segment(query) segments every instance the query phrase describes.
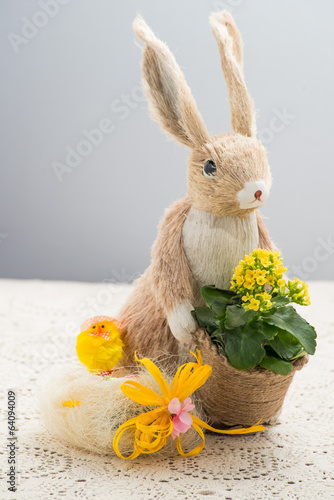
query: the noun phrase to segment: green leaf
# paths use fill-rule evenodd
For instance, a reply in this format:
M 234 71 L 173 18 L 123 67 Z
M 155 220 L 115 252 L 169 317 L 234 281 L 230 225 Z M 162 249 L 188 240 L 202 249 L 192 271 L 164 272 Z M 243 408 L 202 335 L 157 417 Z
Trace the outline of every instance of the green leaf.
M 218 324 L 223 327 L 227 329 L 232 329 L 243 325 L 248 322 L 255 317 L 258 313 L 251 309 L 247 311 L 242 306 L 238 305 L 230 305 L 232 306 L 227 306 L 225 319 Z
M 243 325 L 225 333 L 225 351 L 230 364 L 236 369 L 243 370 L 252 369 L 260 363 L 265 354 L 264 343 L 274 338 L 278 331 L 277 327 L 263 323 L 261 320 L 256 320 L 251 323 Z
M 218 289 L 213 286 L 206 285 L 201 288 L 201 295 L 206 304 L 215 312 L 217 316 L 224 316 L 227 304 L 231 299 L 237 295 L 236 292 L 229 290 L 222 290 Z
M 217 329 L 213 331 L 210 335 L 211 339 L 215 340 L 219 340 L 222 343 L 224 343 L 224 333 L 222 329 L 221 328 L 217 328 Z
M 257 320 L 252 323 L 252 327 L 262 333 L 263 337 L 266 341 L 273 339 L 277 334 L 279 330 L 275 325 L 271 325 L 264 322 L 262 318 Z
M 263 336 L 260 332 L 250 329 L 248 324 L 247 326 L 243 325 L 229 332 L 226 332 L 225 349 L 229 363 L 235 368 L 239 370 L 244 370 L 251 369 L 260 363 L 265 354 L 265 351 L 262 345 Z
M 195 307 L 194 309 L 194 313 L 193 315 L 197 321 L 200 327 L 204 327 L 209 331 L 207 332 L 211 333 L 219 327 L 218 321 L 216 315 L 209 307 L 204 306 L 202 307 Z
M 242 296 L 238 294 L 236 295 L 231 297 L 228 303 L 228 305 L 232 305 L 236 304 L 240 305 L 243 304 L 242 297 Z
M 297 338 L 288 332 L 283 330 L 279 330 L 279 331 L 275 338 L 268 343 L 272 348 L 279 356 L 285 360 L 291 360 L 298 356 L 304 349 L 300 343 Z
M 210 335 L 211 341 L 216 345 L 218 346 L 221 354 L 226 355 L 225 350 L 225 333 L 219 328 L 209 334 Z
M 277 307 L 281 307 L 290 303 L 290 301 L 288 297 L 280 295 L 277 295 L 272 297 L 271 302 Z
M 316 340 L 315 342 L 316 334 L 315 329 L 304 319 L 298 314 L 292 306 L 279 308 L 273 315 L 264 317 L 263 320 L 269 324 L 274 325 L 290 333 L 297 338 L 304 348 L 307 353 L 314 354 L 316 345 Z
M 292 363 L 288 361 L 283 360 L 280 358 L 273 356 L 271 356 L 266 353 L 266 354 L 260 363 L 260 366 L 268 370 L 272 370 L 274 372 L 282 375 L 286 375 L 288 374 L 292 371 L 293 367 Z
M 278 308 L 273 306 L 269 309 L 271 310 L 266 311 L 261 313 L 261 317 L 264 319 L 265 318 L 273 315 L 278 309 Z
M 295 359 L 303 357 L 306 353 L 306 352 L 304 349 L 302 350 L 298 353 L 299 354 L 295 356 L 291 361 L 295 360 Z

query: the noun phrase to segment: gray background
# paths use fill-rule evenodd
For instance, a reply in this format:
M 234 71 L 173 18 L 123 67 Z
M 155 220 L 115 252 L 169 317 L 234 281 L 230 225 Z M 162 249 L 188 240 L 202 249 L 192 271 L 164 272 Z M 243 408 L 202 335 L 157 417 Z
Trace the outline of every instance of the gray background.
M 246 81 L 257 107 L 259 134 L 268 148 L 274 183 L 269 201 L 263 210 L 271 235 L 283 252 L 291 273 L 305 279 L 334 279 L 333 222 L 333 148 L 334 124 L 333 115 L 334 63 L 334 3 L 330 0 L 313 1 L 287 0 L 165 1 L 145 0 L 76 0 L 64 1 L 55 15 L 40 16 L 42 0 L 3 0 L 0 8 L 1 50 L 1 111 L 0 276 L 5 277 L 99 281 L 112 279 L 129 281 L 148 265 L 158 221 L 167 205 L 186 194 L 186 164 L 187 150 L 166 138 L 149 118 L 139 90 L 141 53 L 135 42 L 131 24 L 137 12 L 141 13 L 159 36 L 169 44 L 184 71 L 209 130 L 214 133 L 230 130 L 230 112 L 217 47 L 208 22 L 209 12 L 226 8 L 233 13 L 244 40 Z M 113 130 L 70 172 L 63 173 L 61 183 L 54 172 L 54 162 L 65 163 L 66 147 L 74 148 L 85 138 L 82 131 L 95 129 L 104 117 L 113 121 Z M 8 33 L 19 35 L 26 22 L 23 18 L 45 25 L 40 27 L 14 49 Z M 290 116 L 285 123 L 274 118 L 285 110 Z

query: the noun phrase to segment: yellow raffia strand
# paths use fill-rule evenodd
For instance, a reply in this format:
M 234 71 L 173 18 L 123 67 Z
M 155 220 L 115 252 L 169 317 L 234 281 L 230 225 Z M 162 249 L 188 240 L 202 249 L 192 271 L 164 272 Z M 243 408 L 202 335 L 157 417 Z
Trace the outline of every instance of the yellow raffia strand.
M 136 360 L 145 366 L 160 387 L 161 395 L 133 380 L 127 380 L 121 386 L 122 392 L 132 400 L 146 406 L 157 406 L 157 408 L 132 418 L 119 427 L 114 437 L 113 446 L 118 457 L 131 460 L 142 454 L 150 454 L 161 450 L 171 436 L 173 429 L 173 418 L 167 407 L 172 399 L 177 398 L 181 403 L 194 392 L 203 385 L 212 373 L 212 367 L 203 363 L 200 351 L 195 354 L 190 351 L 197 361 L 183 364 L 178 369 L 170 386 L 169 387 L 158 367 L 150 359 L 144 358 L 139 360 L 136 355 Z M 177 437 L 177 451 L 184 457 L 191 457 L 197 455 L 203 448 L 205 444 L 205 439 L 202 428 L 222 434 L 243 434 L 264 431 L 265 427 L 257 424 L 248 428 L 225 430 L 217 430 L 191 414 L 192 426 L 202 439 L 201 443 L 192 450 L 186 453 L 182 449 L 180 436 Z M 125 432 L 129 432 L 134 436 L 133 451 L 129 456 L 123 456 L 119 448 L 121 439 Z

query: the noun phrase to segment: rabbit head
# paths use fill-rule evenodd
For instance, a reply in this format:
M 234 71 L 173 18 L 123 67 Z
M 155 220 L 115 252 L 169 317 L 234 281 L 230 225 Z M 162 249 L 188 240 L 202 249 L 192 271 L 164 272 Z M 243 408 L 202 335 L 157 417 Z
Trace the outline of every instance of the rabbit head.
M 183 74 L 174 57 L 165 43 L 159 40 L 140 16 L 134 21 L 134 30 L 139 39 L 145 42 L 142 64 L 143 84 L 152 117 L 159 122 L 165 131 L 191 150 L 188 163 L 188 196 L 195 208 L 209 212 L 216 216 L 235 215 L 243 217 L 266 202 L 271 185 L 271 176 L 265 149 L 256 136 L 255 114 L 253 102 L 245 85 L 243 73 L 243 57 L 241 36 L 230 13 L 224 12 L 212 14 L 211 21 L 213 32 L 218 44 L 224 74 L 228 89 L 231 111 L 232 132 L 225 133 L 210 137 Z

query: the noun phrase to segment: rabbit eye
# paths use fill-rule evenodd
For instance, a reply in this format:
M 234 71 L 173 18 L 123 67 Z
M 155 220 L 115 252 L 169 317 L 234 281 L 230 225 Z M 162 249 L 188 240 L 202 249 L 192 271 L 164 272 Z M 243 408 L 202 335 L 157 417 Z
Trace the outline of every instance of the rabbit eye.
M 204 176 L 208 178 L 212 178 L 215 176 L 216 172 L 216 167 L 215 163 L 211 160 L 207 160 L 203 167 L 203 172 Z

